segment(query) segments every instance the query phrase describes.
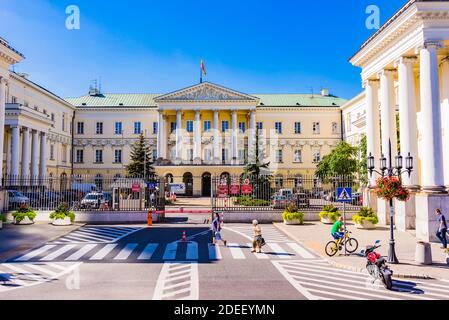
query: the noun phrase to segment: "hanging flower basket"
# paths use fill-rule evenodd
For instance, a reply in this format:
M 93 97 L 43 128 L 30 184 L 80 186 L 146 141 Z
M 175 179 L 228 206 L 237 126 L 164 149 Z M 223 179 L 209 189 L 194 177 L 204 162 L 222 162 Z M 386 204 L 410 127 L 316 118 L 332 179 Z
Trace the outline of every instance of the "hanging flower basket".
M 382 177 L 377 180 L 376 192 L 378 197 L 389 201 L 393 199 L 396 199 L 404 202 L 410 200 L 410 193 L 407 189 L 403 187 L 402 183 L 399 178 L 395 177 Z

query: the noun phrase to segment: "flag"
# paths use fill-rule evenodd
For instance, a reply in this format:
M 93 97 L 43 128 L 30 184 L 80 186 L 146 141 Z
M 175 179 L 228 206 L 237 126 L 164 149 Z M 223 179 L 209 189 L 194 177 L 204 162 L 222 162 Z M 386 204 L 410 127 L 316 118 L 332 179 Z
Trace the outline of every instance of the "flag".
M 202 71 L 204 75 L 207 75 L 203 60 L 201 58 L 200 66 Z

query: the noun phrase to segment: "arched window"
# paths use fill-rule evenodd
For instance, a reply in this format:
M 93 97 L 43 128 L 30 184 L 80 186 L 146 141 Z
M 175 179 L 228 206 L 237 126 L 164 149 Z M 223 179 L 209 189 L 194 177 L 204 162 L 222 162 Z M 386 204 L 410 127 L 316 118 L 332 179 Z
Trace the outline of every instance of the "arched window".
M 174 178 L 172 174 L 167 174 L 165 177 L 166 184 L 167 183 L 172 183 L 174 182 Z
M 95 177 L 95 184 L 97 188 L 97 189 L 101 191 L 103 188 L 103 176 L 101 174 L 97 174 Z
M 284 180 L 283 175 L 280 174 L 275 177 L 275 184 L 276 188 L 283 188 L 284 184 Z
M 60 187 L 61 191 L 65 191 L 67 190 L 67 186 L 68 182 L 67 175 L 66 173 L 62 173 L 60 176 Z

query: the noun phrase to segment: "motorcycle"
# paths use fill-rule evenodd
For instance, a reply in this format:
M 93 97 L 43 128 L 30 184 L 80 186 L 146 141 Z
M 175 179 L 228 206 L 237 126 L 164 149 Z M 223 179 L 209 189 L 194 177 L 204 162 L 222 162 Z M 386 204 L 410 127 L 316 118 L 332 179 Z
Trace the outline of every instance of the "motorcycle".
M 391 290 L 393 285 L 392 280 L 393 271 L 387 266 L 385 258 L 381 257 L 381 256 L 378 252 L 374 251 L 380 247 L 381 247 L 379 239 L 378 241 L 376 241 L 374 246 L 369 246 L 366 250 L 362 250 L 362 254 L 367 258 L 366 268 L 369 274 L 375 279 L 381 280 L 384 286 L 387 290 Z

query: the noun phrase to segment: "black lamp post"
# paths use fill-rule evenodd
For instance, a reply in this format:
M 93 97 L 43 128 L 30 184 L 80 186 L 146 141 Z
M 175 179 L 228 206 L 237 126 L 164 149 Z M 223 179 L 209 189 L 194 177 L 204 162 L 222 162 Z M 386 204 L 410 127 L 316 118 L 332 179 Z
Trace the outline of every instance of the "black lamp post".
M 386 157 L 382 154 L 380 161 L 380 172 L 375 170 L 374 161 L 375 161 L 374 156 L 370 153 L 368 160 L 368 168 L 371 178 L 374 172 L 379 173 L 383 177 L 387 176 L 389 177 L 393 177 L 397 176 L 400 180 L 403 173 L 408 173 L 409 178 L 413 169 L 413 158 L 409 152 L 406 158 L 406 169 L 407 170 L 403 171 L 403 158 L 400 153 L 395 157 L 395 168 L 392 164 L 391 145 L 391 140 L 389 140 L 389 162 L 387 167 L 387 161 Z M 390 238 L 388 258 L 388 263 L 395 264 L 399 264 L 395 251 L 394 228 L 394 222 L 393 220 L 394 216 L 393 201 L 391 198 L 390 203 Z

